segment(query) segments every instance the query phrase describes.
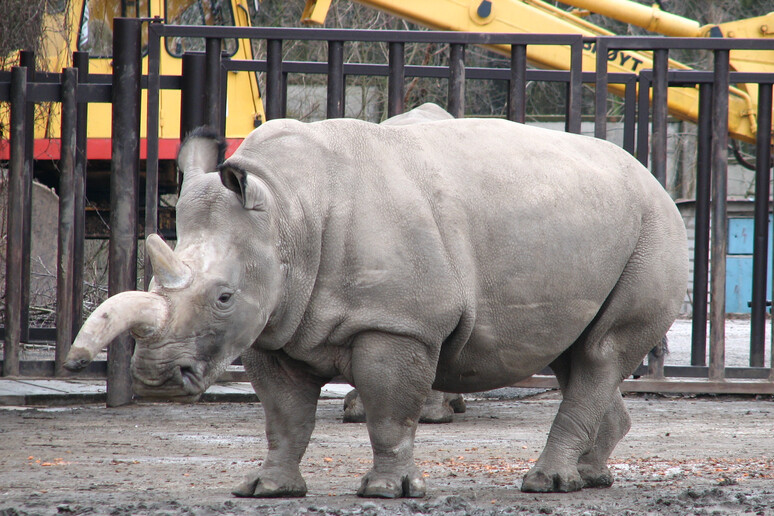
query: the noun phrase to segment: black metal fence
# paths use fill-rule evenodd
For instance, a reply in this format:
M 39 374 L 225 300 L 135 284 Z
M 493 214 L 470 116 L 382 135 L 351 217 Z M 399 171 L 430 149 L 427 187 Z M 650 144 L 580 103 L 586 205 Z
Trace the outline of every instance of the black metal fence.
M 692 352 L 690 365 L 671 367 L 656 363 L 639 371 L 648 378 L 625 382 L 628 390 L 774 393 L 774 367 L 765 367 L 766 275 L 767 251 L 773 74 L 730 72 L 729 53 L 732 49 L 774 49 L 774 40 L 637 37 L 596 37 L 597 72 L 581 72 L 583 45 L 590 42 L 578 35 L 513 34 L 171 26 L 155 23 L 148 24 L 148 76 L 141 75 L 140 19 L 116 19 L 114 42 L 114 72 L 112 76 L 88 76 L 88 56 L 76 53 L 75 66 L 59 74 L 33 74 L 28 54 L 12 72 L 0 72 L 0 101 L 11 102 L 11 157 L 9 165 L 8 227 L 3 375 L 63 375 L 62 363 L 82 319 L 83 220 L 87 106 L 89 102 L 113 102 L 109 281 L 109 295 L 135 288 L 137 277 L 137 248 L 139 217 L 140 92 L 147 88 L 147 148 L 144 234 L 158 231 L 158 170 L 159 98 L 161 89 L 182 89 L 181 134 L 202 123 L 224 130 L 226 72 L 266 72 L 265 109 L 268 119 L 282 117 L 286 113 L 288 74 L 321 74 L 327 77 L 327 117 L 343 117 L 346 76 L 387 76 L 387 111 L 390 116 L 403 113 L 406 77 L 432 77 L 448 79 L 448 110 L 457 117 L 464 114 L 465 79 L 508 80 L 508 119 L 525 122 L 526 86 L 531 80 L 565 83 L 565 129 L 580 133 L 582 83 L 596 84 L 595 136 L 605 138 L 607 133 L 607 84 L 616 83 L 624 85 L 623 147 L 647 165 L 663 184 L 666 178 L 667 146 L 667 96 L 669 87 L 698 87 L 700 94 L 698 129 Z M 755 233 L 750 368 L 725 368 L 725 261 L 727 238 L 728 87 L 732 83 L 759 84 L 755 213 Z M 62 145 L 57 284 L 56 352 L 52 368 L 19 364 L 20 343 L 36 336 L 28 327 L 25 312 L 28 303 L 32 116 L 29 106 L 42 101 L 62 102 Z M 133 343 L 127 335 L 109 345 L 107 366 L 96 363 L 89 372 L 108 375 L 108 404 L 117 405 L 131 398 L 128 368 Z M 184 55 L 182 77 L 162 76 L 159 70 L 162 37 L 205 37 L 206 53 Z M 563 45 L 570 49 L 569 71 L 544 71 L 527 69 L 526 48 L 531 45 Z M 626 49 L 653 51 L 655 69 L 632 73 L 607 73 L 605 64 L 610 52 Z M 477 68 L 464 66 L 467 45 L 511 45 L 510 68 Z M 667 70 L 669 49 L 708 49 L 714 56 L 714 72 Z M 405 45 L 409 43 L 448 43 L 449 58 L 447 66 L 414 66 L 405 64 Z M 327 42 L 328 56 L 325 62 L 282 61 L 283 41 L 312 40 Z M 354 41 L 386 43 L 390 48 L 386 64 L 344 63 L 344 47 Z M 229 38 L 265 40 L 266 58 L 245 62 L 222 57 L 221 40 Z M 551 385 L 550 379 L 534 379 L 526 384 Z M 151 276 L 150 263 L 145 263 L 145 285 Z M 709 307 L 709 365 L 706 327 Z M 700 381 L 674 381 L 686 377 Z

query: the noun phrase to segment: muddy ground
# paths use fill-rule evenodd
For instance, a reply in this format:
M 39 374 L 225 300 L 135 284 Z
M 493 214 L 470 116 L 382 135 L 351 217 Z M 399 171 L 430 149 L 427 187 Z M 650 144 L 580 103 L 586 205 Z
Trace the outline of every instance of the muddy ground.
M 370 468 L 371 454 L 364 424 L 341 424 L 342 400 L 321 400 L 317 426 L 301 468 L 310 489 L 307 498 L 291 500 L 236 499 L 229 492 L 248 471 L 259 466 L 266 449 L 261 404 L 137 404 L 111 410 L 98 405 L 60 408 L 0 408 L 0 514 L 93 514 L 126 515 L 149 514 L 367 514 L 690 514 L 774 514 L 774 401 L 749 398 L 626 396 L 634 428 L 615 451 L 610 463 L 618 478 L 613 488 L 566 494 L 533 495 L 519 492 L 520 479 L 538 456 L 560 399 L 557 393 L 549 392 L 523 399 L 470 399 L 466 414 L 458 414 L 453 425 L 422 425 L 416 439 L 416 459 L 427 476 L 428 496 L 423 499 L 386 501 L 358 499 L 354 494 L 360 478 Z

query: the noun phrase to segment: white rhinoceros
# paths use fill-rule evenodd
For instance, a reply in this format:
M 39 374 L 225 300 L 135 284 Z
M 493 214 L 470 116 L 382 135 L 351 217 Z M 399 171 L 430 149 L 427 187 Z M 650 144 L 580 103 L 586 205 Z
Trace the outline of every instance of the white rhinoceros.
M 156 277 L 149 292 L 128 292 L 111 297 L 89 317 L 70 351 L 68 367 L 81 367 L 120 332 L 131 328 L 137 342 L 131 365 L 137 395 L 196 399 L 239 354 L 265 411 L 269 453 L 261 467 L 234 490 L 237 496 L 302 496 L 307 488 L 298 468 L 315 424 L 315 409 L 322 385 L 340 374 L 360 391 L 373 450 L 373 468 L 364 476 L 358 494 L 367 497 L 421 497 L 426 485 L 413 457 L 413 442 L 420 410 L 431 388 L 449 392 L 474 392 L 506 386 L 551 365 L 564 396 L 540 458 L 522 482 L 523 491 L 567 491 L 613 483 L 605 461 L 631 424 L 618 387 L 669 329 L 684 298 L 687 276 L 686 231 L 673 201 L 649 172 L 625 151 L 605 141 L 493 119 L 465 119 L 392 126 L 342 119 L 307 124 L 289 120 L 270 121 L 249 135 L 229 160 L 219 164 L 219 142 L 205 133 L 195 133 L 182 145 L 177 162 L 186 175 L 177 207 L 178 242 L 174 252 L 155 234 L 146 238 Z

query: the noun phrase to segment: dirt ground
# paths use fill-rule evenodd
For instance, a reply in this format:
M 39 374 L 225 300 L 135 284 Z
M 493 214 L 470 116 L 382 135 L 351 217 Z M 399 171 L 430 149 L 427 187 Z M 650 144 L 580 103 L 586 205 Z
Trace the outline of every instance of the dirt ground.
M 55 408 L 0 408 L 0 514 L 94 514 L 117 515 L 160 514 L 327 514 L 334 515 L 429 514 L 759 514 L 774 515 L 774 402 L 770 399 L 703 397 L 628 396 L 625 400 L 633 416 L 633 429 L 619 445 L 610 461 L 617 478 L 613 487 L 566 494 L 533 495 L 519 492 L 522 476 L 538 456 L 559 403 L 558 393 L 550 392 L 522 399 L 468 399 L 468 410 L 449 425 L 422 425 L 417 433 L 415 456 L 428 481 L 428 497 L 409 500 L 366 500 L 354 496 L 360 477 L 370 468 L 371 456 L 365 424 L 341 424 L 342 400 L 320 400 L 318 423 L 301 468 L 310 489 L 307 498 L 290 500 L 232 498 L 230 491 L 250 469 L 257 468 L 266 451 L 261 404 L 202 403 L 193 405 L 137 404 L 111 410 L 97 405 Z

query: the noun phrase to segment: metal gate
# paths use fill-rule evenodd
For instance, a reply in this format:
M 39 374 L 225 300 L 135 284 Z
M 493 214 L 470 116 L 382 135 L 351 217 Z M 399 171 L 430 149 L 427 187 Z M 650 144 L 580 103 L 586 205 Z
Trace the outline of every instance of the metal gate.
M 774 40 L 637 37 L 604 37 L 585 39 L 578 35 L 513 34 L 180 26 L 148 23 L 148 75 L 141 75 L 140 19 L 117 19 L 114 35 L 114 76 L 88 76 L 87 55 L 76 55 L 76 67 L 59 74 L 32 74 L 28 66 L 0 73 L 0 101 L 9 102 L 12 109 L 9 174 L 8 231 L 3 376 L 58 376 L 73 335 L 81 321 L 79 282 L 82 274 L 85 108 L 89 102 L 113 102 L 113 139 L 111 176 L 110 295 L 134 288 L 137 280 L 137 237 L 158 231 L 158 138 L 159 90 L 181 89 L 183 119 L 181 134 L 203 123 L 224 130 L 226 108 L 225 73 L 265 73 L 265 109 L 268 119 L 281 117 L 286 113 L 288 77 L 298 73 L 326 75 L 327 90 L 326 111 L 329 118 L 343 116 L 346 77 L 360 75 L 387 77 L 387 115 L 403 113 L 406 78 L 434 77 L 448 80 L 447 109 L 455 116 L 464 116 L 466 79 L 507 81 L 509 96 L 507 117 L 525 123 L 526 85 L 533 80 L 565 84 L 565 131 L 580 132 L 582 84 L 596 85 L 594 128 L 597 138 L 607 137 L 607 93 L 609 84 L 620 84 L 624 92 L 623 147 L 638 158 L 664 185 L 667 159 L 667 96 L 669 87 L 699 88 L 691 364 L 669 367 L 656 360 L 635 372 L 641 378 L 624 381 L 623 390 L 774 394 L 774 368 L 765 365 L 766 284 L 768 233 L 773 74 L 730 72 L 729 51 L 736 49 L 774 49 Z M 731 83 L 759 84 L 756 187 L 754 229 L 750 368 L 725 368 L 725 285 L 727 244 L 728 88 Z M 62 102 L 62 144 L 56 329 L 30 330 L 24 315 L 29 279 L 30 186 L 33 166 L 28 150 L 32 123 L 29 106 L 44 101 Z M 95 363 L 86 374 L 107 376 L 109 405 L 131 399 L 129 360 L 133 344 L 128 335 L 110 344 L 107 363 Z M 185 55 L 183 76 L 162 76 L 159 70 L 161 39 L 172 37 L 206 37 L 206 52 Z M 528 70 L 525 50 L 531 45 L 555 45 L 568 50 L 569 71 Z M 510 67 L 499 68 L 467 67 L 464 62 L 468 45 L 511 45 Z M 713 54 L 713 72 L 668 70 L 670 49 L 705 49 Z M 654 68 L 633 73 L 607 73 L 606 61 L 618 52 L 633 49 L 653 52 Z M 406 44 L 436 43 L 450 46 L 446 66 L 421 66 L 405 64 Z M 231 37 L 264 41 L 266 58 L 247 62 L 222 57 L 221 40 Z M 318 62 L 283 61 L 282 52 L 284 41 L 322 41 L 327 47 L 327 60 Z M 344 48 L 354 41 L 386 44 L 390 50 L 385 63 L 345 63 Z M 139 166 L 141 89 L 147 89 L 145 218 L 140 222 Z M 27 362 L 19 360 L 20 343 L 37 339 L 57 340 L 54 361 Z M 592 44 L 597 52 L 597 72 L 582 72 L 581 52 Z M 526 386 L 556 386 L 553 377 L 538 375 L 520 384 Z M 150 280 L 150 264 L 146 262 L 144 284 Z M 709 347 L 706 327 L 709 318 Z

